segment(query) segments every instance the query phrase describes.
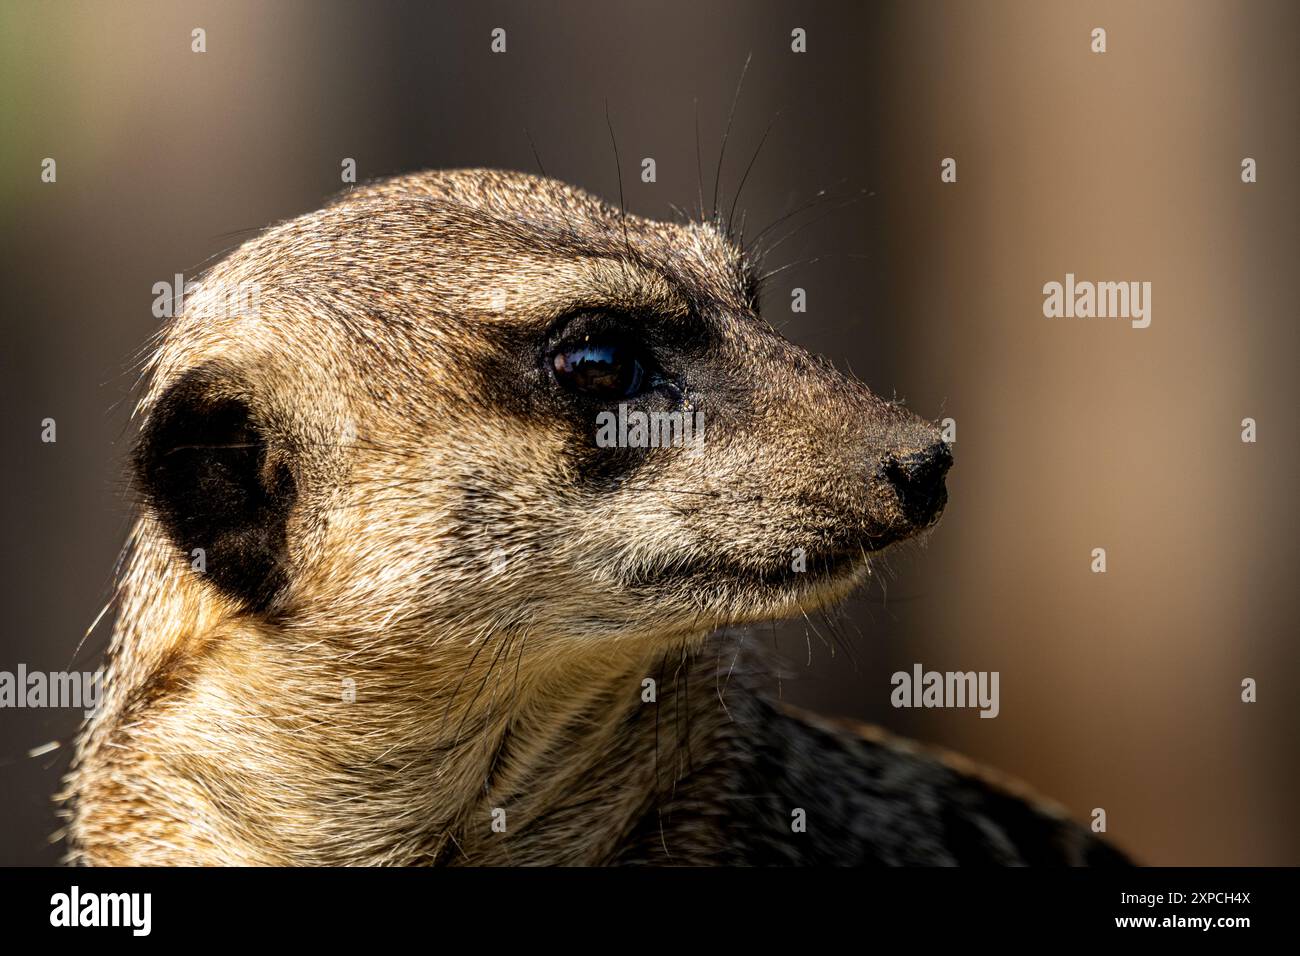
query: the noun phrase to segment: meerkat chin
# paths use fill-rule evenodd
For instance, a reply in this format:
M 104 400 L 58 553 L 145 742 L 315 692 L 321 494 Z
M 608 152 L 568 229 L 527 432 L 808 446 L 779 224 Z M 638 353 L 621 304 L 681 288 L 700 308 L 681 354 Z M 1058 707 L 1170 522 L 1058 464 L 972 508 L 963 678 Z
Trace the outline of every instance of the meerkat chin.
M 250 240 L 206 276 L 168 327 L 151 362 L 134 464 L 142 504 L 120 578 L 105 700 L 83 733 L 66 791 L 72 860 L 96 864 L 946 863 L 1099 862 L 1122 859 L 1080 827 L 954 758 L 931 756 L 881 735 L 794 714 L 764 698 L 743 647 L 696 654 L 730 625 L 787 617 L 843 597 L 866 577 L 873 553 L 932 526 L 943 508 L 950 451 L 935 428 L 785 340 L 758 316 L 756 279 L 743 255 L 713 223 L 666 224 L 635 217 L 553 179 L 471 169 L 415 174 L 372 185 Z M 715 680 L 719 657 L 729 672 L 725 695 Z

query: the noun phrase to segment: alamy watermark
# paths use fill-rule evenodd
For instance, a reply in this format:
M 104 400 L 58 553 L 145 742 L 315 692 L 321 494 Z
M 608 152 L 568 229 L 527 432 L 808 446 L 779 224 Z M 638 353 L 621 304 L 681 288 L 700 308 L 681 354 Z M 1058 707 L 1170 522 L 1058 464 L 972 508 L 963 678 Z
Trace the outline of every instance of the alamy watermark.
M 896 708 L 980 708 L 980 718 L 996 718 L 1000 711 L 999 693 L 1000 673 L 996 671 L 941 672 L 924 670 L 921 664 L 916 663 L 911 672 L 897 671 L 891 677 L 891 684 L 895 687 L 891 694 L 891 704 Z
M 704 417 L 701 411 L 646 412 L 628 408 L 626 404 L 619 404 L 617 412 L 603 411 L 596 416 L 596 445 L 601 448 L 633 448 L 702 447 L 704 439 Z
M 185 280 L 183 274 L 177 273 L 171 282 L 159 281 L 152 286 L 153 297 L 152 314 L 158 319 L 175 317 L 183 311 L 186 299 L 192 299 L 201 296 L 205 304 L 205 313 L 218 317 L 255 317 L 260 314 L 261 302 L 261 287 L 257 281 L 230 282 Z
M 24 663 L 19 663 L 15 672 L 0 671 L 0 708 L 34 708 L 81 709 L 86 717 L 92 717 L 97 711 L 103 696 L 103 672 L 29 671 Z
M 1074 273 L 1067 273 L 1064 282 L 1049 281 L 1041 288 L 1044 296 L 1043 313 L 1046 318 L 1112 318 L 1129 319 L 1133 328 L 1147 328 L 1151 323 L 1151 281 L 1107 282 L 1076 281 Z
M 134 936 L 148 936 L 151 931 L 151 913 L 152 895 L 148 892 L 81 892 L 79 885 L 72 885 L 68 893 L 56 893 L 50 898 L 51 910 L 49 920 L 52 927 L 118 927 L 131 929 Z

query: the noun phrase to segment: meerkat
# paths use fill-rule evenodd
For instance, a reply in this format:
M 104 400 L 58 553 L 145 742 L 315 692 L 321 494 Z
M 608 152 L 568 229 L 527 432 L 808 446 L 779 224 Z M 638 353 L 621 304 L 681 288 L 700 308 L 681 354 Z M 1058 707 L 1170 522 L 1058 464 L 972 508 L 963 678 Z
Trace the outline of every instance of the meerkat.
M 762 661 L 736 630 L 837 602 L 865 580 L 876 552 L 930 528 L 943 510 L 950 451 L 935 427 L 787 341 L 759 317 L 754 267 L 714 220 L 672 224 L 640 218 L 556 180 L 509 172 L 464 169 L 408 175 L 367 186 L 250 240 L 209 272 L 164 331 L 149 364 L 133 466 L 142 504 L 120 571 L 102 705 L 83 730 L 65 790 L 71 862 L 90 864 L 332 865 L 337 864 L 1093 864 L 1125 859 L 1059 810 L 967 763 L 870 730 L 794 712 L 765 694 Z M 597 419 L 620 408 L 647 414 L 685 412 L 704 423 L 703 438 L 664 448 L 597 443 Z M 253 287 L 257 309 L 230 309 L 216 290 Z

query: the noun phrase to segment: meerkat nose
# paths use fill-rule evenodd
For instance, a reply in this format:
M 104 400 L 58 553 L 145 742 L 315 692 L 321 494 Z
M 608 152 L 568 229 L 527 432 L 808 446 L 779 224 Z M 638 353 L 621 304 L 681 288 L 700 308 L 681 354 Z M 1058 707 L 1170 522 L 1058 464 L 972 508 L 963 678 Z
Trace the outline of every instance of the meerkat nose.
M 937 441 L 923 450 L 904 454 L 888 454 L 882 462 L 882 472 L 893 486 L 905 518 L 913 526 L 925 526 L 935 519 L 946 502 L 945 476 L 952 463 L 951 450 L 946 442 Z

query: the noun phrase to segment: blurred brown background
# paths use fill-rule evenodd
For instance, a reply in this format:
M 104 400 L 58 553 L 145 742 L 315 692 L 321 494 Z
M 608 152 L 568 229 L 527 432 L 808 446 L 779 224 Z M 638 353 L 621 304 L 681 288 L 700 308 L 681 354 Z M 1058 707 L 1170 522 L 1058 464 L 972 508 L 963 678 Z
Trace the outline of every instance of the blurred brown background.
M 958 420 L 949 512 L 926 547 L 893 558 L 894 577 L 847 606 L 843 628 L 857 664 L 793 623 L 774 632 L 796 675 L 781 685 L 786 697 L 963 751 L 1024 778 L 1082 818 L 1104 806 L 1112 839 L 1148 864 L 1294 864 L 1300 862 L 1297 684 L 1296 357 L 1298 7 L 1285 3 L 997 3 L 124 3 L 5 3 L 0 9 L 0 192 L 2 204 L 5 604 L 0 670 L 94 668 L 108 631 L 101 625 L 74 660 L 78 640 L 100 609 L 130 513 L 122 482 L 133 359 L 154 329 L 152 284 L 198 269 L 260 226 L 313 209 L 340 187 L 340 160 L 354 156 L 362 179 L 428 167 L 481 165 L 536 170 L 529 134 L 548 173 L 616 199 L 617 182 L 604 105 L 617 131 L 629 209 L 660 218 L 697 201 L 694 101 L 698 99 L 707 199 L 731 96 L 747 54 L 753 56 L 722 173 L 726 205 L 769 120 L 780 113 L 740 200 L 752 233 L 824 188 L 863 201 L 794 218 L 811 224 L 775 251 L 770 266 L 794 263 L 769 288 L 765 312 L 786 334 L 926 415 Z M 0 864 L 56 861 L 51 801 L 68 749 L 29 759 L 26 750 L 74 732 L 76 712 L 0 710 Z M 937 670 L 1000 670 L 1002 715 L 891 709 L 889 675 L 916 662 Z M 1152 282 L 1153 324 L 1044 319 L 1041 286 L 1070 272 L 1089 280 Z M 642 156 L 657 159 L 658 183 L 643 184 L 636 173 Z M 1091 548 L 1107 548 L 1109 573 L 1089 573 Z M 790 314 L 790 288 L 807 289 L 808 314 Z M 1242 677 L 1259 681 L 1259 703 L 1240 703 Z M 1244 416 L 1258 419 L 1258 444 L 1238 440 Z M 58 444 L 40 443 L 42 418 L 58 420 Z M 507 29 L 508 53 L 489 53 L 489 32 Z M 958 160 L 958 183 L 940 183 L 942 158 Z M 1240 161 L 1258 160 L 1259 183 L 1241 183 Z M 1108 53 L 1090 52 L 1090 30 L 1107 29 Z M 57 159 L 58 183 L 40 182 L 42 158 Z M 792 28 L 807 30 L 808 53 L 790 52 Z M 207 30 L 207 53 L 189 51 L 194 27 Z

